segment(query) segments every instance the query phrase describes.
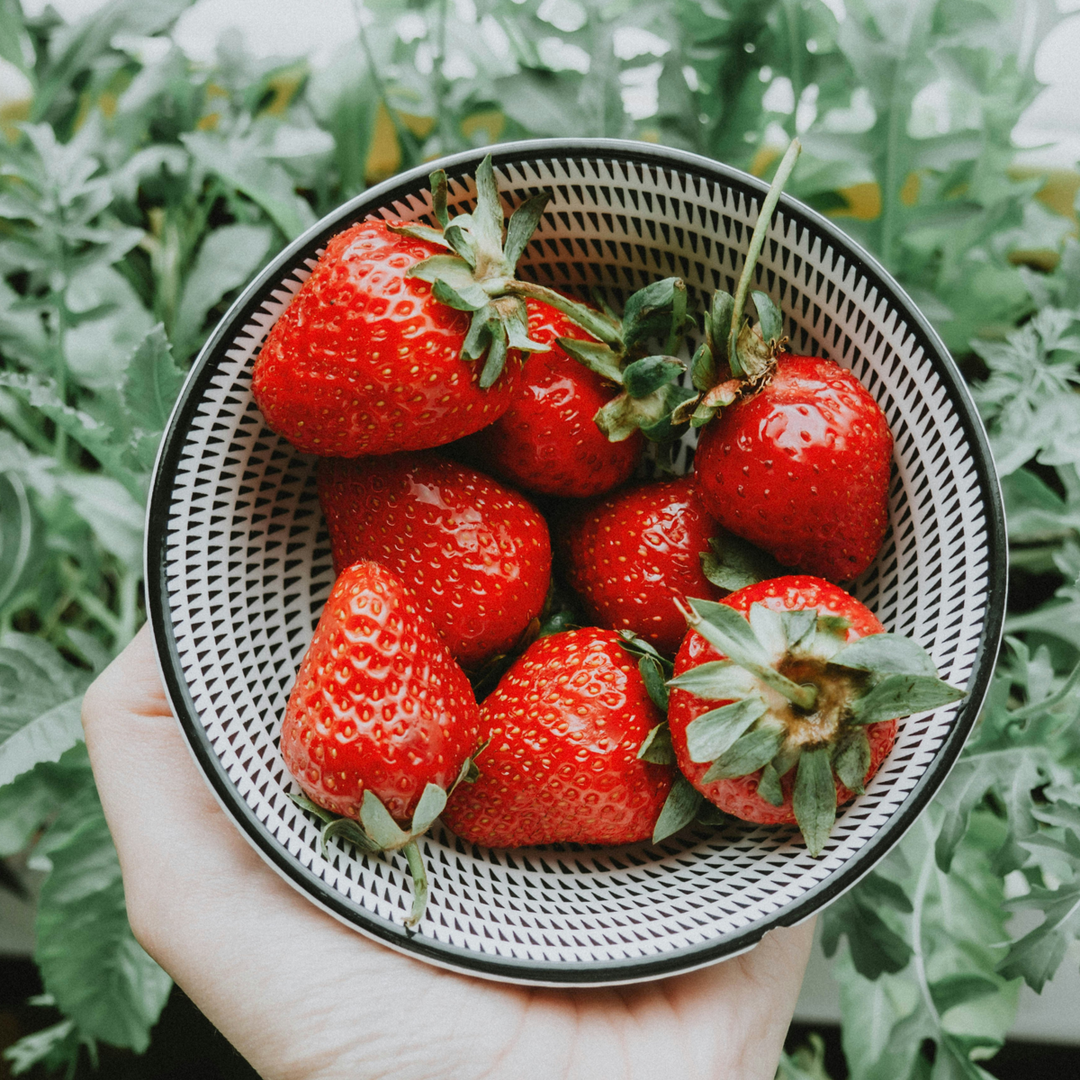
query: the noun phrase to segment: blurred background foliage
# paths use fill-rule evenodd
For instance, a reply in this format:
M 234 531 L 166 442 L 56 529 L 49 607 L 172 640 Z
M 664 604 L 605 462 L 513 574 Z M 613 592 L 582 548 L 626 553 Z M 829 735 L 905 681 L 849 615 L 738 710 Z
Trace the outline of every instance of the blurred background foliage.
M 944 789 L 901 846 L 825 915 L 824 943 L 842 987 L 846 1069 L 857 1080 L 989 1077 L 1023 982 L 1040 992 L 1080 936 L 1080 474 L 1080 249 L 1075 236 L 1076 174 L 1015 168 L 1014 126 L 1038 93 L 1034 50 L 1063 16 L 1046 0 L 367 0 L 327 60 L 256 58 L 238 35 L 223 36 L 213 62 L 193 60 L 172 35 L 189 0 L 111 0 L 80 20 L 0 0 L 0 58 L 7 92 L 0 104 L 0 850 L 0 886 L 19 891 L 25 866 L 43 873 L 35 932 L 42 1027 L 4 1052 L 10 1070 L 77 1070 L 96 1062 L 99 1044 L 144 1051 L 171 986 L 127 930 L 119 871 L 81 743 L 79 696 L 140 625 L 143 509 L 157 443 L 189 362 L 239 289 L 279 247 L 365 186 L 444 153 L 508 139 L 564 135 L 632 138 L 690 150 L 766 177 L 788 139 L 798 133 L 805 149 L 789 191 L 831 217 L 885 262 L 924 309 L 968 376 L 994 445 L 1006 500 L 1012 561 L 1007 638 L 983 718 Z M 783 1078 L 826 1077 L 819 1042 L 780 1063 Z

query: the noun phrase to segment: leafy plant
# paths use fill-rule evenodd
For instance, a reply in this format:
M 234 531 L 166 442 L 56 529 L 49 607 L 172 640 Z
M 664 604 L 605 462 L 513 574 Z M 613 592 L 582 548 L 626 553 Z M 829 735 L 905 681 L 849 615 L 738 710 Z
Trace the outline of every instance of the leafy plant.
M 1006 642 L 981 723 L 937 800 L 893 854 L 825 914 L 824 940 L 843 988 L 844 1045 L 852 1078 L 982 1077 L 1012 1018 L 1021 981 L 1040 991 L 1080 933 L 1080 407 L 1080 244 L 1069 237 L 1076 223 L 1039 203 L 1040 179 L 1013 175 L 1011 129 L 1036 92 L 1033 49 L 1059 18 L 1052 3 L 1011 0 L 722 0 L 476 0 L 475 6 L 371 0 L 359 15 L 359 36 L 318 72 L 301 59 L 257 60 L 226 39 L 211 65 L 195 64 L 172 40 L 171 29 L 188 0 L 110 0 L 96 13 L 68 25 L 50 9 L 31 20 L 14 0 L 0 0 L 0 54 L 32 87 L 20 125 L 5 121 L 0 160 L 0 856 L 26 852 L 45 876 L 38 909 L 36 957 L 56 1022 L 8 1051 L 13 1069 L 73 1067 L 100 1042 L 144 1049 L 170 984 L 129 934 L 118 869 L 81 742 L 77 704 L 87 683 L 131 637 L 141 622 L 142 515 L 155 449 L 188 362 L 234 295 L 271 254 L 328 210 L 372 182 L 438 154 L 504 139 L 573 133 L 661 141 L 767 175 L 786 139 L 797 132 L 806 147 L 791 192 L 830 215 L 883 259 L 922 306 L 969 373 L 1000 467 L 1014 571 Z M 825 1077 L 820 1045 L 781 1061 L 780 1077 Z

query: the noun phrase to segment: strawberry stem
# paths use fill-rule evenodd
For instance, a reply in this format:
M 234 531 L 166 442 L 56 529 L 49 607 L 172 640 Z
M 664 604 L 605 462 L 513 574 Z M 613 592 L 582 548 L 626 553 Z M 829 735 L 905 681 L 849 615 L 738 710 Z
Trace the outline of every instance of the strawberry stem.
M 413 887 L 413 900 L 411 912 L 404 925 L 410 929 L 419 923 L 425 911 L 429 892 L 429 888 L 425 865 L 415 838 L 409 840 L 401 849 L 407 860 Z
M 762 206 L 754 229 L 744 265 L 736 290 L 728 347 L 728 360 L 732 375 L 737 378 L 744 378 L 748 375 L 740 361 L 737 347 L 743 319 L 747 297 L 757 261 L 763 246 L 772 216 L 782 191 L 793 170 L 801 149 L 801 144 L 798 139 L 793 139 L 780 164 Z

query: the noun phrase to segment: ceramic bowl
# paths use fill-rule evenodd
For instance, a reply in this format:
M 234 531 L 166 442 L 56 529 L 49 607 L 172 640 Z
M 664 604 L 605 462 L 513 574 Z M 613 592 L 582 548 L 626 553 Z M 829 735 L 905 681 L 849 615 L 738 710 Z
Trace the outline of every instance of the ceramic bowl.
M 851 590 L 892 630 L 914 637 L 931 653 L 943 678 L 969 692 L 961 703 L 902 721 L 895 748 L 865 792 L 841 810 L 824 853 L 812 859 L 794 828 L 732 823 L 717 830 L 692 827 L 657 845 L 488 850 L 465 843 L 438 824 L 420 841 L 432 884 L 426 915 L 414 931 L 402 927 L 412 899 L 406 864 L 401 854 L 368 856 L 337 840 L 321 853 L 318 822 L 288 797 L 295 787 L 277 751 L 280 723 L 297 668 L 333 580 L 330 551 L 315 489 L 314 462 L 267 428 L 250 392 L 251 365 L 265 337 L 333 234 L 368 216 L 412 220 L 430 215 L 429 170 L 446 168 L 452 214 L 472 204 L 480 150 L 445 159 L 372 188 L 333 213 L 278 255 L 234 304 L 197 359 L 180 396 L 160 452 L 150 502 L 147 538 L 148 603 L 165 685 L 194 758 L 229 816 L 271 866 L 328 913 L 392 947 L 442 966 L 502 980 L 548 985 L 626 983 L 693 969 L 749 949 L 768 929 L 805 920 L 869 871 L 908 829 L 945 777 L 978 713 L 992 672 L 1004 615 L 1006 548 L 999 490 L 985 435 L 962 379 L 934 330 L 888 273 L 828 219 L 783 196 L 757 268 L 757 283 L 780 304 L 794 351 L 825 355 L 852 369 L 883 407 L 895 437 L 888 534 L 880 556 Z M 507 212 L 541 188 L 554 195 L 520 266 L 523 277 L 578 290 L 599 289 L 613 303 L 658 277 L 681 276 L 699 310 L 716 288 L 734 289 L 766 186 L 752 177 L 701 157 L 639 143 L 560 139 L 504 145 L 492 150 L 496 176 Z M 679 469 L 691 467 L 692 435 L 676 451 Z

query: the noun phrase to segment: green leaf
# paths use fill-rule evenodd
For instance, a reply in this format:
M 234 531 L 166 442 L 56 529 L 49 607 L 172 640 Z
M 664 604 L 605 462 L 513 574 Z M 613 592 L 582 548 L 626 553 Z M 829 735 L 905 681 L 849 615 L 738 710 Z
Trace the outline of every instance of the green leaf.
M 755 695 L 728 704 L 700 715 L 688 724 L 686 730 L 687 751 L 692 761 L 701 763 L 712 762 L 726 753 L 756 721 L 768 711 L 768 707 L 763 699 Z
M 271 229 L 264 225 L 238 223 L 219 227 L 205 237 L 185 282 L 173 327 L 173 334 L 178 355 L 186 357 L 194 353 L 202 335 L 203 325 L 209 312 L 226 297 L 244 286 L 263 264 L 271 250 L 273 235 Z M 166 399 L 170 404 L 175 398 L 175 392 Z
M 997 993 L 999 989 L 998 983 L 986 977 L 972 973 L 960 973 L 944 976 L 930 984 L 930 990 L 935 1006 L 941 1015 L 955 1007 L 988 995 Z
M 631 397 L 638 399 L 647 397 L 677 378 L 685 369 L 681 362 L 671 357 L 655 355 L 643 358 L 628 365 L 623 372 L 623 384 Z
M 936 677 L 906 674 L 890 674 L 875 683 L 867 693 L 853 702 L 850 711 L 854 723 L 867 724 L 913 714 L 941 707 L 964 697 L 966 692 L 954 688 Z
M 767 343 L 780 340 L 783 336 L 783 317 L 780 310 L 767 294 L 757 290 L 751 290 L 750 295 L 754 303 L 758 319 L 758 326 L 763 340 Z
M 668 682 L 668 687 L 681 689 L 705 700 L 726 700 L 744 698 L 758 687 L 753 675 L 744 668 L 729 660 L 719 661 L 709 661 L 690 668 Z
M 771 805 L 778 807 L 783 804 L 784 798 L 780 775 L 771 761 L 763 767 L 755 792 L 763 799 Z
M 658 764 L 672 765 L 676 763 L 676 755 L 671 740 L 669 725 L 665 722 L 655 726 L 651 729 L 639 748 L 636 755 L 638 759 Z
M 997 972 L 1005 979 L 1022 977 L 1031 988 L 1039 993 L 1058 968 L 1072 942 L 1080 937 L 1080 882 L 1050 891 L 1036 885 L 1026 897 L 1011 903 L 1012 907 L 1040 907 L 1044 914 L 1044 919 L 1038 926 L 1010 945 L 1008 954 L 997 967 Z
M 565 337 L 556 339 L 560 348 L 583 365 L 616 385 L 622 385 L 622 372 L 616 354 L 609 345 L 594 341 Z
M 421 797 L 414 811 L 411 832 L 415 836 L 425 832 L 442 812 L 447 802 L 447 792 L 435 784 L 427 783 L 422 793 Z
M 871 750 L 868 737 L 863 729 L 857 727 L 841 742 L 835 748 L 832 765 L 835 772 L 843 785 L 856 794 L 862 794 L 864 790 L 864 779 L 869 768 L 871 759 Z
M 705 797 L 691 785 L 681 774 L 677 774 L 654 827 L 652 842 L 657 843 L 676 833 L 694 821 Z
M 849 943 L 851 961 L 856 971 L 865 979 L 876 980 L 883 974 L 900 972 L 907 966 L 913 954 L 913 949 L 903 936 L 885 922 L 872 898 L 875 886 L 885 883 L 895 888 L 895 884 L 872 871 L 857 889 L 849 891 L 828 908 L 824 921 L 822 936 L 822 946 L 826 956 L 834 956 L 842 936 L 846 935 Z
M 835 821 L 836 807 L 836 791 L 828 746 L 804 750 L 799 758 L 792 798 L 793 810 L 810 854 L 816 857 L 823 850 Z
M 51 868 L 40 890 L 34 953 L 45 987 L 63 1013 L 76 1022 L 81 1035 L 142 1052 L 168 996 L 172 981 L 137 944 L 128 925 L 119 862 L 93 786 L 89 783 L 79 797 L 66 803 L 39 843 L 38 852 L 47 857 Z
M 869 635 L 855 640 L 833 655 L 830 662 L 841 666 L 883 674 L 896 673 L 937 677 L 937 669 L 929 655 L 917 642 L 901 635 L 888 632 Z
M 651 700 L 662 712 L 666 713 L 668 706 L 668 690 L 665 682 L 663 669 L 658 659 L 652 656 L 644 655 L 639 658 L 638 669 Z
M 732 534 L 725 533 L 709 540 L 711 551 L 700 553 L 701 565 L 706 578 L 717 587 L 730 591 L 735 591 L 748 585 L 779 576 L 784 572 L 773 557 Z
M 382 802 L 374 793 L 365 789 L 360 812 L 360 821 L 367 836 L 382 850 L 390 850 L 402 847 L 409 839 L 409 835 L 399 827 Z
M 504 248 L 504 253 L 507 264 L 515 268 L 542 217 L 544 210 L 551 198 L 551 193 L 546 191 L 529 198 L 514 211 L 509 220 Z
M 728 751 L 716 758 L 703 777 L 703 782 L 746 776 L 764 767 L 779 751 L 785 737 L 784 729 L 763 724 L 741 736 Z

